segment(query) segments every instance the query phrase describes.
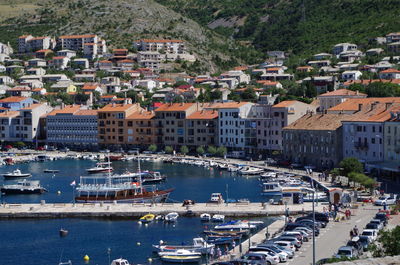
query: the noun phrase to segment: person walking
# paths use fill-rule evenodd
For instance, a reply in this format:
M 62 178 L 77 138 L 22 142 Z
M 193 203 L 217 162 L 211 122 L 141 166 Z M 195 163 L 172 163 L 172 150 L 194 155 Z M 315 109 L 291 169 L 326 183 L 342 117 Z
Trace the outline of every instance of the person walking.
M 353 227 L 353 232 L 354 236 L 358 236 L 359 232 L 357 225 L 355 225 L 354 229 Z
M 354 237 L 354 233 L 353 230 L 350 230 L 350 240 Z

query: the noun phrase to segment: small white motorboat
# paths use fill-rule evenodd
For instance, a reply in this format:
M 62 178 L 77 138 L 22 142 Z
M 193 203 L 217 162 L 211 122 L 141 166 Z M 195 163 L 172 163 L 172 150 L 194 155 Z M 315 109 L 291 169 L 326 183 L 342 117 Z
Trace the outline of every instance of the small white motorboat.
M 7 172 L 6 174 L 3 174 L 3 177 L 6 178 L 24 178 L 31 177 L 31 174 L 29 173 L 22 173 L 21 170 L 17 169 L 11 172 Z
M 224 222 L 225 216 L 220 214 L 216 214 L 214 215 L 213 215 L 211 220 L 214 222 Z
M 210 244 L 206 242 L 203 238 L 199 237 L 200 238 L 193 238 L 193 244 L 189 245 L 171 245 L 163 244 L 165 243 L 161 240 L 159 245 L 153 245 L 153 251 L 158 253 L 163 252 L 174 252 L 180 249 L 188 250 L 194 252 L 198 252 L 202 254 L 206 254 L 210 253 L 212 248 L 215 247 L 215 244 Z
M 33 181 L 29 181 L 25 179 L 19 181 L 15 184 L 10 184 L 1 186 L 1 192 L 5 194 L 41 194 L 45 192 L 47 192 L 47 190 L 40 185 L 40 181 L 37 180 Z
M 110 162 L 106 162 L 104 163 L 97 163 L 95 167 L 87 169 L 86 171 L 90 174 L 102 173 L 109 172 L 113 171 L 113 169 Z
M 201 221 L 206 222 L 210 221 L 211 219 L 211 215 L 207 213 L 204 213 L 200 215 L 200 217 Z
M 241 169 L 238 172 L 243 175 L 258 175 L 263 173 L 264 171 L 263 169 L 254 167 L 245 167 Z
M 159 252 L 159 255 L 162 261 L 164 261 L 174 263 L 192 263 L 199 262 L 201 258 L 201 253 L 199 252 L 194 252 L 187 250 L 183 249 L 179 249 L 173 252 L 167 251 L 169 252 Z
M 130 265 L 130 264 L 126 259 L 118 258 L 120 259 L 113 260 L 111 263 L 111 265 Z
M 170 212 L 172 213 L 168 213 L 167 216 L 166 214 L 164 218 L 165 222 L 176 222 L 178 217 L 179 217 L 179 214 L 176 212 Z

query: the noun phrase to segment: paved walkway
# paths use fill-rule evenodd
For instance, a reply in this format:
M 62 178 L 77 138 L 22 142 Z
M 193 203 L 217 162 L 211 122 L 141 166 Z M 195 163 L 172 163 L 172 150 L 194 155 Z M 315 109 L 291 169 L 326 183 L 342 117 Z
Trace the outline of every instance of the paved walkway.
M 374 216 L 380 208 L 369 204 L 356 209 L 355 216 L 352 216 L 350 220 L 335 222 L 331 221 L 325 229 L 321 229 L 321 233 L 316 239 L 316 263 L 319 259 L 332 257 L 337 251 L 339 247 L 346 245 L 349 238 L 349 232 L 356 224 L 360 231 L 360 233 L 365 226 Z M 312 239 L 308 242 L 305 242 L 300 250 L 295 254 L 295 258 L 286 263 L 292 265 L 305 265 L 312 264 L 312 259 L 313 255 L 312 250 Z

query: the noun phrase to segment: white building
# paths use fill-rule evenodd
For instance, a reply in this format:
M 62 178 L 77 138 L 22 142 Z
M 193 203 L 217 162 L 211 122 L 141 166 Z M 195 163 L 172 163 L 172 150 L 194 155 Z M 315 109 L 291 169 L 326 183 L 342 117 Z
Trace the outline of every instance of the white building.
M 61 49 L 66 49 L 76 51 L 82 51 L 86 57 L 94 58 L 98 56 L 98 55 L 102 55 L 106 53 L 107 49 L 106 42 L 98 36 L 94 34 L 86 34 L 84 35 L 68 35 L 60 36 L 57 40 L 57 46 Z
M 134 80 L 132 81 L 132 85 L 135 87 L 142 87 L 148 89 L 151 93 L 157 86 L 157 82 L 154 80 L 148 79 L 144 79 L 146 80 Z
M 25 36 L 20 36 L 18 39 L 18 49 L 19 53 L 23 53 L 34 52 L 39 50 L 48 49 L 53 49 L 54 47 L 54 40 L 47 36 L 43 37 L 34 37 L 31 35 L 23 35 Z
M 379 78 L 382 79 L 400 79 L 400 71 L 396 69 L 386 69 L 388 70 L 381 71 L 379 74 Z
M 9 55 L 13 53 L 13 51 L 12 47 L 8 44 L 0 43 L 0 54 Z
M 48 144 L 60 146 L 80 146 L 85 147 L 96 146 L 98 142 L 97 115 L 97 110 L 83 110 L 79 105 L 65 106 L 64 108 L 55 110 L 48 114 L 46 118 L 47 130 L 47 140 Z
M 342 80 L 348 81 L 353 80 L 360 80 L 362 75 L 362 72 L 358 71 L 347 71 L 343 72 L 341 76 Z
M 69 58 L 76 57 L 76 51 L 68 50 L 61 50 L 56 52 L 57 56 L 67 57 Z
M 0 76 L 0 85 L 10 85 L 14 84 L 15 80 L 12 78 L 8 76 Z
M 141 67 L 149 68 L 155 70 L 159 69 L 161 61 L 161 54 L 157 51 L 139 51 L 137 55 L 137 61 Z
M 218 120 L 218 125 L 219 129 L 218 136 L 219 137 L 218 141 L 221 146 L 224 146 L 232 150 L 250 152 L 257 146 L 256 137 L 256 122 L 252 120 L 252 109 L 255 103 L 245 102 L 227 102 L 223 103 L 215 103 L 205 108 L 218 110 L 219 115 Z
M 366 98 L 368 94 L 360 93 L 359 91 L 355 91 L 344 89 L 338 89 L 333 91 L 322 94 L 321 94 L 317 97 L 320 103 L 320 107 L 319 111 L 322 112 L 340 104 L 344 102 L 349 99 L 356 98 Z
M 186 48 L 185 43 L 181 40 L 172 40 L 164 39 L 156 40 L 146 39 L 143 39 L 139 40 L 135 40 L 133 43 L 133 47 L 135 48 L 139 51 L 162 51 L 166 53 L 170 53 L 181 54 L 186 53 Z
M 46 60 L 38 58 L 34 58 L 36 59 L 32 59 L 28 60 L 28 66 L 31 67 L 46 67 L 47 63 L 46 64 Z
M 221 77 L 222 78 L 233 78 L 237 79 L 238 83 L 241 84 L 249 84 L 250 82 L 250 75 L 246 74 L 242 71 L 229 71 L 227 72 L 222 74 Z
M 49 67 L 55 68 L 61 70 L 62 70 L 66 69 L 68 64 L 70 60 L 70 58 L 62 56 L 56 56 L 58 57 L 53 57 L 53 59 L 49 61 Z
M 348 43 L 340 43 L 335 45 L 332 51 L 334 55 L 338 56 L 340 53 L 348 51 L 357 50 L 357 48 L 358 48 L 356 44 Z
M 89 67 L 89 63 L 88 59 L 84 58 L 75 58 L 77 59 L 73 59 L 73 62 L 74 66 L 81 67 L 84 69 L 90 68 Z

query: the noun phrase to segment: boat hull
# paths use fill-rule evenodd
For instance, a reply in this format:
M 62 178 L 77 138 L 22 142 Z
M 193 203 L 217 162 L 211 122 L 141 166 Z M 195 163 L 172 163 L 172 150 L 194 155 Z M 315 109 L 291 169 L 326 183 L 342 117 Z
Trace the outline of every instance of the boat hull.
M 91 203 L 102 202 L 108 203 L 112 203 L 115 201 L 122 203 L 157 203 L 166 201 L 169 195 L 174 189 L 169 189 L 167 190 L 161 190 L 153 192 L 145 192 L 142 194 L 122 196 L 112 197 L 97 196 L 93 195 L 87 196 L 79 196 L 75 198 L 75 202 Z
M 110 169 L 89 169 L 86 171 L 90 174 L 105 173 L 111 172 L 114 170 Z
M 29 190 L 19 189 L 12 189 L 6 188 L 8 189 L 2 188 L 1 191 L 2 193 L 7 194 L 41 194 L 47 191 L 45 190 L 47 189 L 41 188 Z
M 165 262 L 176 263 L 197 263 L 200 261 L 201 257 L 200 255 L 186 256 L 175 256 L 171 255 L 171 256 L 168 255 L 160 257 L 162 258 L 160 259 Z
M 31 174 L 24 174 L 18 175 L 8 174 L 4 174 L 3 177 L 8 179 L 12 179 L 25 178 L 31 177 Z

